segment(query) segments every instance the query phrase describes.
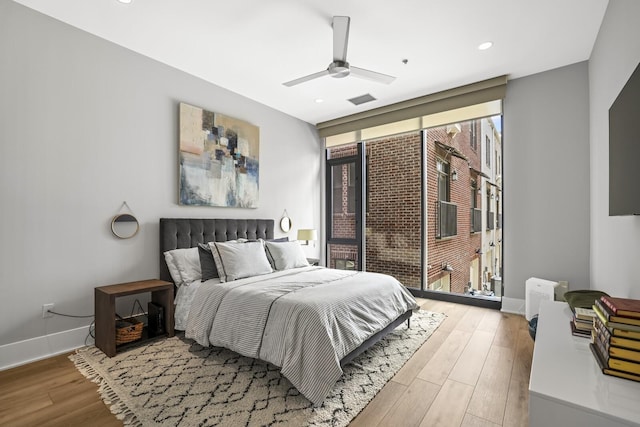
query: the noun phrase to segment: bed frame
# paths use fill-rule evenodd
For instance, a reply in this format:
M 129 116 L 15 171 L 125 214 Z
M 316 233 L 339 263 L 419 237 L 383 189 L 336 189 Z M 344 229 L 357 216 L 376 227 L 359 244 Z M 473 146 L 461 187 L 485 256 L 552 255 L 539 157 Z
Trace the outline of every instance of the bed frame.
M 164 252 L 169 250 L 194 247 L 201 243 L 216 241 L 220 242 L 242 238 L 252 240 L 260 238 L 265 239 L 274 239 L 274 220 L 270 219 L 206 219 L 184 218 L 160 218 L 160 279 L 173 282 L 164 258 Z M 409 310 L 398 317 L 385 328 L 368 339 L 341 360 L 339 365 L 344 366 L 349 363 L 360 354 L 365 351 L 406 320 L 409 327 L 412 310 Z

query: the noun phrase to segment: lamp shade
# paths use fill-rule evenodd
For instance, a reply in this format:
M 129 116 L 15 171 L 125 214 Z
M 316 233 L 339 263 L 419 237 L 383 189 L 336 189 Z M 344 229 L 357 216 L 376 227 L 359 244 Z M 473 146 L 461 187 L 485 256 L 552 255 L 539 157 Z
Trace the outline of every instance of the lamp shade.
M 317 239 L 317 230 L 313 229 L 299 229 L 297 235 L 297 240 L 312 241 L 318 240 Z

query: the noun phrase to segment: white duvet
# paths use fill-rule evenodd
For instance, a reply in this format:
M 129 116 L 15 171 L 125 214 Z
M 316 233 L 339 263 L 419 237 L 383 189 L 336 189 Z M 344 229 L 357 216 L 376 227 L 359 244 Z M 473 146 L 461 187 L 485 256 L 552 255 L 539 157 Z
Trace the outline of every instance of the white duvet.
M 212 345 L 228 348 L 245 356 L 265 360 L 281 368 L 281 372 L 303 395 L 316 404 L 321 403 L 342 374 L 340 360 L 377 332 L 381 330 L 403 313 L 418 307 L 413 297 L 397 280 L 390 276 L 374 273 L 327 269 L 322 267 L 304 267 L 223 283 L 208 281 L 190 291 L 191 304 L 185 329 L 186 335 L 204 346 Z

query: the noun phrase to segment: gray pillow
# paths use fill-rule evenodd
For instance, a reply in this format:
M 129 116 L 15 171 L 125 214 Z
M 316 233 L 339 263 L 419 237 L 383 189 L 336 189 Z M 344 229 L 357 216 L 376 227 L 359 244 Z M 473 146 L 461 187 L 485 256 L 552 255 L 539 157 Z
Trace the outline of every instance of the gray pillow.
M 264 240 L 260 239 L 260 241 L 264 242 L 279 243 L 285 242 L 289 242 L 289 238 L 287 237 L 281 237 L 283 238 L 279 238 Z M 271 254 L 265 244 L 265 249 L 267 257 L 268 260 L 274 270 L 277 270 L 275 264 L 275 263 Z
M 214 278 L 218 278 L 219 276 L 210 246 L 207 244 L 198 243 L 198 251 L 200 260 L 202 275 L 202 282 Z
M 284 270 L 292 268 L 303 267 L 309 266 L 305 254 L 297 240 L 292 242 L 281 242 L 277 243 L 273 242 L 265 242 L 266 249 L 270 256 L 273 262 L 273 266 L 275 270 Z
M 221 282 L 226 282 L 249 277 L 270 273 L 273 271 L 267 258 L 262 242 L 231 243 L 229 242 L 209 242 Z

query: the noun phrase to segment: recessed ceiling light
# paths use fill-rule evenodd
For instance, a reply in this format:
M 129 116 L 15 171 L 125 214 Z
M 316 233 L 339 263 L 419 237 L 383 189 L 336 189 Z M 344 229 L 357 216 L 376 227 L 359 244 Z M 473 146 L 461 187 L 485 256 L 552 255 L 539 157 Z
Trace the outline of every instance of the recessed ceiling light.
M 486 50 L 492 47 L 493 46 L 493 42 L 489 41 L 486 42 L 482 43 L 478 46 L 479 51 L 480 50 Z
M 319 98 L 314 100 L 316 101 L 314 102 L 318 103 L 322 103 L 323 101 L 323 99 Z
M 129 4 L 133 1 L 131 0 L 117 0 L 121 3 L 125 4 Z

